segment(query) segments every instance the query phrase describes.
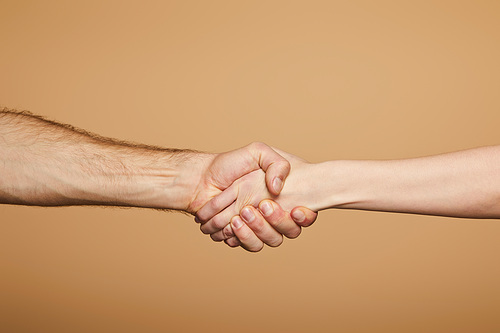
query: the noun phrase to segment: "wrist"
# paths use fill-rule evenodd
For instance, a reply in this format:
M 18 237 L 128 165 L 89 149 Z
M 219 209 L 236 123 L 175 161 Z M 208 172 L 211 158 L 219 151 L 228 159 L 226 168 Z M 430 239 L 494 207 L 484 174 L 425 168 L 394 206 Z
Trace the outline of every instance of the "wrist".
M 356 192 L 357 188 L 353 178 L 354 168 L 348 161 L 338 160 L 334 160 L 316 164 L 316 168 L 314 173 L 312 173 L 316 189 L 315 194 L 319 204 L 319 210 L 331 208 L 339 208 L 360 199 L 356 197 Z
M 292 164 L 292 169 L 285 183 L 282 191 L 276 200 L 284 210 L 290 212 L 294 207 L 301 206 L 316 211 L 320 210 L 323 206 L 322 200 L 325 200 L 318 186 L 318 176 L 320 173 L 320 169 L 318 164 L 303 162 Z
M 356 191 L 355 178 L 352 177 L 353 172 L 348 161 L 329 161 L 320 163 L 302 163 L 299 165 L 293 165 L 290 175 L 287 179 L 282 193 L 278 198 L 278 202 L 282 205 L 284 209 L 289 211 L 293 208 L 300 205 L 314 211 L 324 210 L 330 208 L 339 208 L 359 200 L 359 196 Z
M 160 164 L 149 166 L 138 179 L 144 178 L 147 185 L 145 186 L 147 195 L 143 199 L 138 205 L 144 207 L 178 210 L 190 213 L 190 205 L 198 190 L 199 185 L 208 166 L 213 158 L 212 154 L 189 151 L 180 151 L 172 153 L 167 152 L 167 154 L 154 163 Z
M 171 187 L 164 188 L 166 195 L 171 198 L 170 201 L 173 207 L 164 207 L 170 209 L 177 209 L 192 214 L 194 214 L 197 209 L 193 209 L 193 204 L 199 193 L 205 175 L 216 154 L 193 152 L 184 156 L 180 162 L 176 167 L 176 175 Z

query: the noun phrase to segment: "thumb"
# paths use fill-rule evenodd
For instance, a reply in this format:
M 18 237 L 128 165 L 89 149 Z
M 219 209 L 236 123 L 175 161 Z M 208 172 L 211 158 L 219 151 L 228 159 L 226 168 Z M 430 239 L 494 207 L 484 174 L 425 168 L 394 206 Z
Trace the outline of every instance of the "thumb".
M 248 147 L 255 161 L 257 161 L 261 169 L 266 173 L 265 176 L 266 185 L 270 193 L 277 196 L 282 190 L 285 180 L 289 174 L 291 167 L 289 161 L 282 156 L 266 144 L 257 142 L 250 145 Z

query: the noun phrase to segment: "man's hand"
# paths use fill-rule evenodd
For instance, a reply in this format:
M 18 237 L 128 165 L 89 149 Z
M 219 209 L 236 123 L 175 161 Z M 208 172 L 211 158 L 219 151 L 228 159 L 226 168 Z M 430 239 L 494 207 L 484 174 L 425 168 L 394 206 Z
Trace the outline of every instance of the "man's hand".
M 259 169 L 265 179 L 264 188 L 267 188 L 270 194 L 275 195 L 279 194 L 283 186 L 284 182 L 290 171 L 290 163 L 283 157 L 270 147 L 263 143 L 256 142 L 239 149 L 216 155 L 208 155 L 203 167 L 201 178 L 189 204 L 187 211 L 195 215 L 201 207 L 208 201 L 229 187 L 238 179 Z
M 197 220 L 202 223 L 201 228 L 202 232 L 210 234 L 213 240 L 218 241 L 226 240 L 229 246 L 238 246 L 240 241 L 243 247 L 251 251 L 259 251 L 264 243 L 274 247 L 280 245 L 283 239 L 282 234 L 293 239 L 300 234 L 300 222 L 309 225 L 316 219 L 317 214 L 304 207 L 294 210 L 295 206 L 302 200 L 300 186 L 304 186 L 300 175 L 307 171 L 307 162 L 295 156 L 280 151 L 292 163 L 297 171 L 295 179 L 295 185 L 285 187 L 287 193 L 278 197 L 269 192 L 264 185 L 264 174 L 261 169 L 254 171 L 240 178 L 224 191 L 201 208 L 197 214 Z M 280 206 L 270 201 L 263 202 L 259 205 L 260 200 L 274 198 L 282 204 L 286 211 L 282 210 Z M 297 219 L 298 225 L 293 221 L 292 216 L 285 211 L 293 212 Z M 233 237 L 237 232 L 240 237 L 239 241 Z M 237 217 L 244 206 L 249 206 L 241 211 L 241 217 Z M 247 222 L 246 227 L 238 222 Z M 229 221 L 233 221 L 233 227 L 229 226 Z M 259 213 L 254 207 L 260 207 Z
M 279 194 L 290 169 L 289 162 L 268 146 L 261 143 L 255 143 L 231 152 L 215 155 L 186 150 L 163 148 L 125 142 L 101 136 L 23 112 L 0 109 L 0 203 L 47 206 L 84 205 L 126 206 L 181 210 L 194 213 L 207 201 L 232 184 L 238 178 L 257 169 L 266 171 L 266 183 L 271 193 Z
M 131 143 L 104 137 L 67 125 L 48 120 L 28 113 L 2 109 L 0 116 L 0 203 L 11 204 L 48 206 L 91 205 L 122 206 L 182 210 L 195 214 L 206 202 L 233 184 L 235 180 L 256 170 L 265 171 L 265 183 L 271 195 L 279 194 L 290 169 L 290 163 L 270 147 L 261 143 L 254 143 L 234 151 L 217 155 L 185 150 L 164 148 Z

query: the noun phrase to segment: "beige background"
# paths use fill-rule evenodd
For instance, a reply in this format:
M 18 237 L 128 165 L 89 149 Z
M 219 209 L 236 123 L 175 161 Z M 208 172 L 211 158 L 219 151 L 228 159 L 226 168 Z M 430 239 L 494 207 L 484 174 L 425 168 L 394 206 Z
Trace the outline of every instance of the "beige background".
M 260 140 L 315 162 L 332 159 L 382 159 L 412 157 L 500 143 L 500 1 L 180 1 L 138 2 L 66 1 L 0 1 L 0 104 L 13 108 L 24 109 L 107 136 L 156 145 L 221 152 Z M 492 220 L 468 220 L 381 213 L 331 210 L 320 214 L 317 224 L 304 231 L 299 239 L 285 242 L 282 247 L 253 254 L 214 243 L 200 232 L 190 216 L 148 210 L 81 207 L 47 208 L 0 206 L 0 332 L 500 332 L 500 222 Z

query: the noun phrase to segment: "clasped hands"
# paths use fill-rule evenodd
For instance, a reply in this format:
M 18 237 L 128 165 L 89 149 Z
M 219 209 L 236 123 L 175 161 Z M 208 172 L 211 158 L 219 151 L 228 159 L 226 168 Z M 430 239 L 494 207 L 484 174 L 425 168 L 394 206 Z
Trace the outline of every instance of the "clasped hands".
M 301 187 L 308 163 L 300 158 L 272 148 L 262 143 L 253 143 L 245 147 L 222 154 L 204 154 L 197 156 L 197 162 L 201 169 L 196 189 L 186 210 L 195 216 L 195 220 L 204 234 L 209 234 L 214 241 L 223 241 L 231 247 L 240 246 L 251 252 L 259 252 L 265 244 L 274 247 L 279 246 L 283 241 L 283 237 L 296 238 L 301 232 L 301 228 L 311 225 L 316 219 L 317 213 L 304 206 L 304 198 L 306 194 Z

